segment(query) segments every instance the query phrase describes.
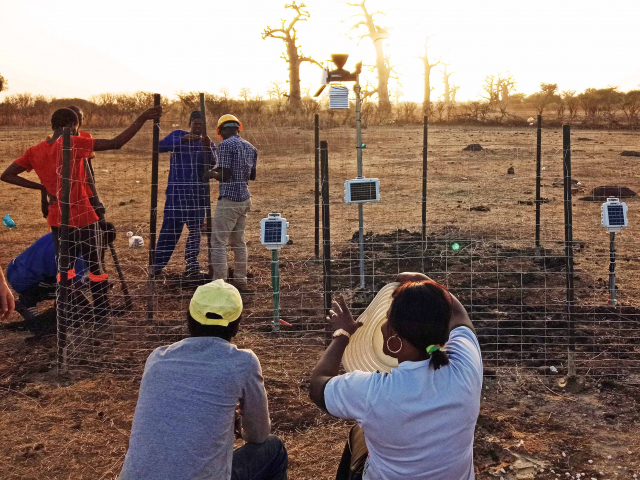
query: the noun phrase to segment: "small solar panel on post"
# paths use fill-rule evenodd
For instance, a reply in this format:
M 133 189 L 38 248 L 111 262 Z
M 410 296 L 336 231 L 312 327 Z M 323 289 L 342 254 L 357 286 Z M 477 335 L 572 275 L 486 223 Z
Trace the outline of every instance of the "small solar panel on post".
M 540 247 L 541 206 L 541 139 L 542 115 L 537 115 L 537 139 L 536 162 L 536 216 L 535 239 L 535 248 Z
M 160 123 L 160 119 L 154 119 L 153 124 L 152 153 L 151 195 L 150 216 L 150 222 L 149 229 L 150 233 L 149 248 L 148 296 L 147 305 L 147 320 L 153 319 L 155 303 L 155 289 L 154 280 L 156 244 L 157 222 L 158 189 L 159 165 L 159 145 Z M 159 106 L 161 101 L 160 94 L 154 94 L 154 107 Z
M 61 210 L 61 222 L 59 244 L 58 273 L 60 274 L 59 295 L 57 306 L 57 363 L 59 373 L 67 370 L 67 320 L 70 316 L 70 280 L 68 275 L 70 264 L 69 246 L 70 225 L 70 188 L 71 160 L 70 129 L 66 126 L 63 131 L 62 168 L 62 189 L 60 202 Z
M 331 256 L 330 221 L 329 192 L 328 155 L 328 145 L 326 141 L 320 143 L 321 168 L 322 202 L 322 220 L 323 242 L 323 284 L 324 306 L 324 316 L 328 316 L 331 308 L 332 298 Z M 325 325 L 325 344 L 327 345 L 331 342 L 332 334 L 329 324 Z
M 315 167 L 315 224 L 314 222 L 315 230 L 315 239 L 314 250 L 315 258 L 318 259 L 320 255 L 319 251 L 320 235 L 320 228 L 319 224 L 320 220 L 320 158 L 319 121 L 319 115 L 315 113 L 314 120 L 314 145 Z
M 568 374 L 570 378 L 576 376 L 575 355 L 575 325 L 572 317 L 574 304 L 574 264 L 572 218 L 571 170 L 571 134 L 570 125 L 563 125 L 563 154 L 564 200 L 565 242 L 566 282 L 566 309 L 568 329 Z

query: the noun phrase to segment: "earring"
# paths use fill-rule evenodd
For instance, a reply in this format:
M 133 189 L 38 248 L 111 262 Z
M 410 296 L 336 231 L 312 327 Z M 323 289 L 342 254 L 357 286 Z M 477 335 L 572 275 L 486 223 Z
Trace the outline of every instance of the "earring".
M 396 335 L 392 335 L 394 336 L 388 338 L 386 344 L 387 348 L 391 353 L 396 354 L 401 350 L 403 346 L 402 339 Z M 389 345 L 389 340 L 392 338 L 398 338 L 399 341 L 400 339 L 400 347 L 396 350 L 392 350 Z

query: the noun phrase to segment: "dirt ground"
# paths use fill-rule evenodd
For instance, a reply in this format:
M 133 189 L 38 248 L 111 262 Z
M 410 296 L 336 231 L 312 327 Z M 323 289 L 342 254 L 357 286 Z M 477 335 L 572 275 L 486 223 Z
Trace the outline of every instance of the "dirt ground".
M 618 307 L 607 307 L 609 237 L 600 225 L 600 202 L 580 201 L 597 185 L 618 185 L 640 191 L 637 157 L 619 156 L 623 150 L 640 150 L 640 136 L 637 132 L 573 131 L 572 139 L 574 191 L 573 214 L 576 271 L 573 325 L 577 368 L 582 380 L 573 388 L 562 386 L 571 329 L 565 313 L 564 239 L 561 131 L 544 129 L 542 182 L 541 249 L 535 249 L 535 129 L 499 129 L 431 128 L 429 134 L 426 243 L 421 237 L 422 128 L 375 127 L 364 130 L 364 174 L 381 179 L 381 203 L 365 205 L 365 289 L 358 288 L 357 209 L 343 203 L 343 180 L 356 177 L 353 131 L 323 130 L 320 137 L 329 142 L 331 231 L 333 290 L 343 292 L 361 309 L 370 295 L 401 271 L 421 269 L 447 285 L 468 308 L 482 344 L 486 375 L 481 412 L 476 432 L 475 459 L 477 478 L 634 478 L 640 471 L 640 312 L 640 283 L 636 240 L 640 217 L 636 198 L 625 199 L 629 207 L 629 227 L 617 236 Z M 194 287 L 182 278 L 184 235 L 166 272 L 156 280 L 151 304 L 147 284 L 147 249 L 129 249 L 124 232 L 131 231 L 149 241 L 149 219 L 151 136 L 147 129 L 119 152 L 99 155 L 95 163 L 97 182 L 110 219 L 118 227 L 116 246 L 134 304 L 114 318 L 114 339 L 95 341 L 82 329 L 73 332 L 68 353 L 69 374 L 57 374 L 55 330 L 46 327 L 48 302 L 43 305 L 43 329 L 35 334 L 24 329 L 17 314 L 0 328 L 0 478 L 115 478 L 123 461 L 136 402 L 140 371 L 151 348 L 184 336 L 183 316 Z M 248 229 L 251 281 L 257 292 L 245 298 L 244 328 L 237 345 L 255 350 L 262 362 L 275 433 L 284 437 L 289 453 L 291 479 L 332 479 L 349 425 L 319 411 L 308 399 L 308 375 L 322 349 L 324 329 L 322 309 L 322 265 L 314 259 L 314 154 L 312 130 L 248 128 L 245 136 L 260 149 L 258 180 L 251 186 L 253 203 Z M 7 263 L 46 231 L 36 194 L 6 185 L 0 187 L 0 214 L 10 213 L 19 229 L 0 231 L 0 265 Z M 272 211 L 281 212 L 290 223 L 291 244 L 281 250 L 281 318 L 293 325 L 272 333 L 270 255 L 258 241 L 258 221 Z M 46 130 L 13 131 L 0 129 L 1 169 L 46 134 Z M 169 158 L 163 154 L 160 164 L 159 229 Z M 109 259 L 115 306 L 122 306 L 124 298 Z M 115 130 L 90 130 L 96 137 L 111 137 Z M 470 143 L 482 144 L 482 151 L 462 151 Z M 162 135 L 173 127 L 166 123 Z

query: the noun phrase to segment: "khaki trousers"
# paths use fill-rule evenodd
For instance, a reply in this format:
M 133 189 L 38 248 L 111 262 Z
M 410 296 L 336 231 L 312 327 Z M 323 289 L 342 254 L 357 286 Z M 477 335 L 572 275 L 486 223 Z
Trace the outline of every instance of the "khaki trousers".
M 246 227 L 247 215 L 251 207 L 251 198 L 239 203 L 223 197 L 218 200 L 212 221 L 211 248 L 211 262 L 213 269 L 213 280 L 221 279 L 228 280 L 227 253 L 227 243 L 231 246 L 234 253 L 234 280 L 241 284 L 247 282 L 247 260 L 248 256 L 244 232 Z

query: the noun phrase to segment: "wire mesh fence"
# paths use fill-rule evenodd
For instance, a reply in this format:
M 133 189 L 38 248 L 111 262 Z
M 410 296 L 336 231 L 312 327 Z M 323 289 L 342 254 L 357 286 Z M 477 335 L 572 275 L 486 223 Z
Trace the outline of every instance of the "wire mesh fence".
M 629 204 L 629 226 L 616 236 L 617 305 L 609 305 L 610 237 L 600 225 L 600 206 L 607 198 L 590 195 L 595 187 L 616 187 L 604 192 L 624 197 L 627 188 L 638 192 L 637 158 L 620 156 L 621 151 L 640 150 L 640 140 L 635 132 L 578 131 L 572 133 L 572 212 L 575 301 L 568 310 L 567 289 L 562 132 L 556 129 L 542 130 L 540 199 L 540 246 L 536 246 L 536 129 L 476 129 L 439 127 L 429 130 L 425 237 L 422 233 L 423 128 L 397 126 L 364 128 L 363 175 L 380 180 L 380 202 L 363 204 L 364 256 L 364 289 L 360 285 L 360 253 L 358 233 L 358 206 L 344 203 L 344 181 L 356 177 L 355 132 L 352 128 L 321 128 L 320 139 L 328 143 L 327 167 L 330 221 L 331 291 L 345 294 L 356 311 L 362 311 L 377 291 L 402 271 L 422 271 L 448 287 L 464 304 L 474 324 L 483 350 L 486 375 L 507 375 L 516 371 L 534 374 L 568 373 L 568 351 L 575 345 L 573 365 L 579 375 L 614 375 L 637 379 L 640 372 L 640 284 L 636 238 L 638 219 L 634 198 L 620 198 Z M 152 132 L 148 127 L 120 151 L 99 153 L 93 162 L 98 191 L 117 233 L 112 243 L 124 281 L 119 280 L 111 248 L 103 250 L 110 284 L 108 327 L 103 330 L 94 313 L 88 280 L 71 282 L 66 318 L 65 367 L 139 372 L 151 348 L 185 337 L 188 303 L 196 286 L 205 280 L 209 261 L 206 234 L 198 235 L 200 277 L 188 275 L 186 254 L 189 225 L 179 224 L 182 235 L 163 271 L 149 276 Z M 253 201 L 247 224 L 249 293 L 244 294 L 243 332 L 247 344 L 264 355 L 288 353 L 292 360 L 318 354 L 326 339 L 322 247 L 316 259 L 316 183 L 314 129 L 249 127 L 241 134 L 258 149 L 257 179 L 249 185 Z M 38 202 L 17 189 L 3 195 L 9 207 L 12 195 L 20 198 L 13 213 L 19 230 L 4 230 L 1 240 L 7 247 L 5 261 L 14 258 L 45 231 L 44 220 L 37 220 Z M 280 250 L 279 316 L 285 323 L 275 332 L 271 278 L 271 253 L 259 243 L 259 222 L 271 212 L 280 212 L 290 223 L 291 242 Z M 169 216 L 198 214 L 200 206 L 168 204 L 167 190 L 171 166 L 170 154 L 161 153 L 159 163 L 157 231 Z M 34 133 L 5 141 L 5 156 L 18 157 L 25 146 L 41 138 Z M 160 140 L 179 127 L 168 120 L 160 124 Z M 211 198 L 214 209 L 220 186 L 212 181 Z M 94 137 L 111 138 L 114 130 L 92 131 Z M 141 248 L 130 242 L 126 232 L 143 239 Z

